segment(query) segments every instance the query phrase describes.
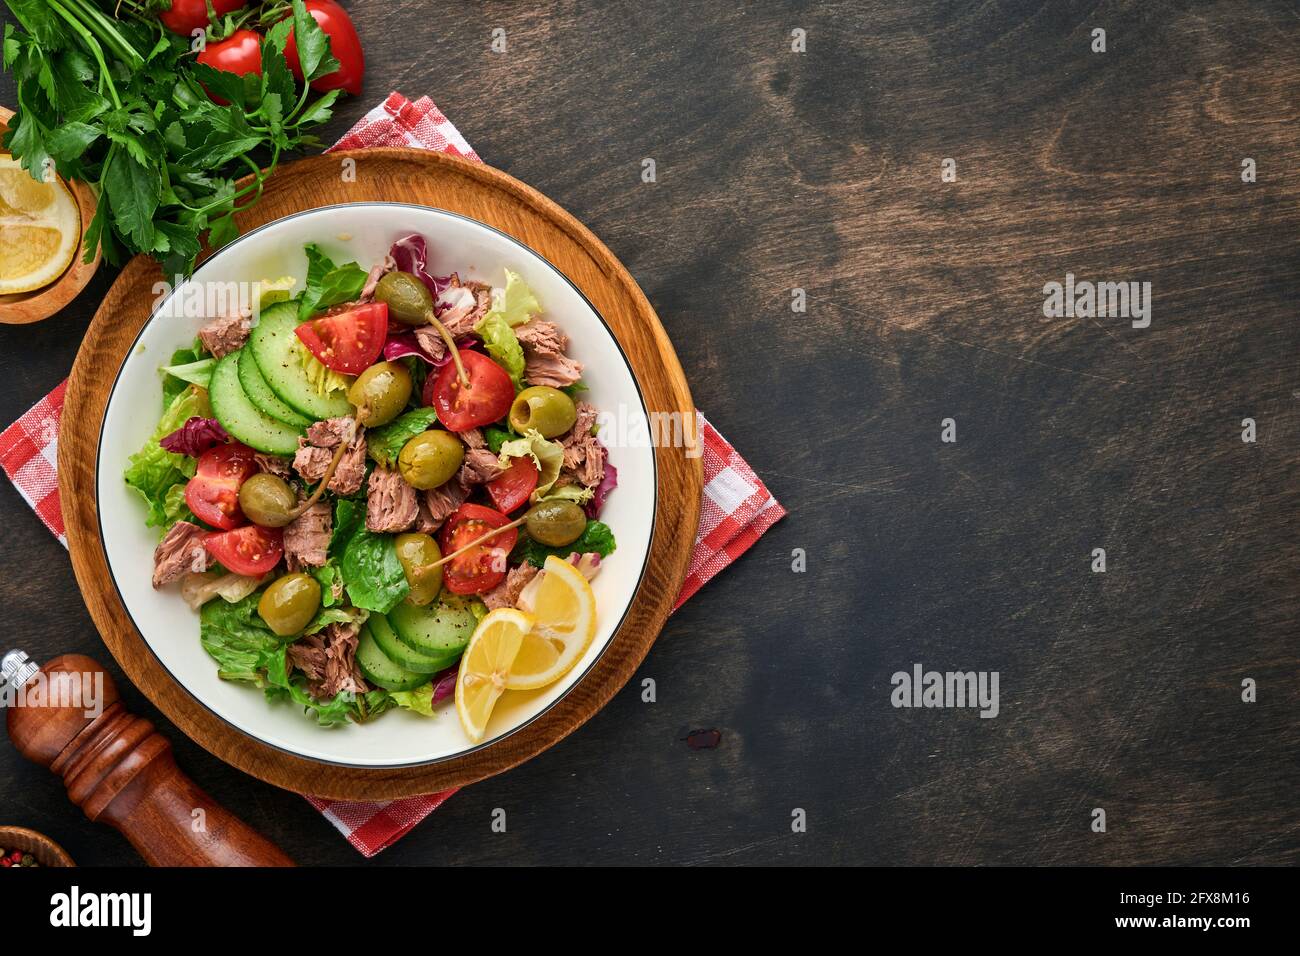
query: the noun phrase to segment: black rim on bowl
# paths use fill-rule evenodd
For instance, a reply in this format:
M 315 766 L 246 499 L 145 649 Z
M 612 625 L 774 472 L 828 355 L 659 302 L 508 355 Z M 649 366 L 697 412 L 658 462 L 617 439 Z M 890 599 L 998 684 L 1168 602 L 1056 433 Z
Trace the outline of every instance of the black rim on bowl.
M 589 674 L 616 640 L 642 582 L 654 544 L 657 513 L 658 464 L 652 448 L 651 454 L 653 499 L 650 519 L 651 535 L 629 599 L 603 648 L 561 694 L 541 710 L 516 726 L 490 739 L 467 749 L 434 759 L 382 764 L 360 764 L 305 754 L 276 743 L 237 725 L 198 696 L 170 669 L 154 650 L 135 617 L 118 583 L 116 573 L 105 547 L 105 560 L 113 586 L 126 613 L 149 652 L 172 680 L 203 708 L 233 730 L 280 752 L 312 762 L 361 770 L 384 770 L 432 766 L 464 757 L 496 745 L 533 724 L 562 702 Z M 602 314 L 575 283 L 549 260 L 514 237 L 488 224 L 450 210 L 410 203 L 368 201 L 320 206 L 274 220 L 241 235 L 206 259 L 200 268 L 205 267 L 238 245 L 266 230 L 296 219 L 326 211 L 370 207 L 420 210 L 463 221 L 499 236 L 543 264 L 568 285 L 597 318 L 622 359 L 634 386 L 643 416 L 648 416 L 644 395 L 628 357 Z M 172 290 L 142 325 L 116 374 L 105 405 L 105 418 L 112 404 L 126 364 L 135 352 L 141 338 L 167 303 L 184 285 Z M 101 422 L 96 461 L 96 520 L 103 549 L 104 529 L 98 505 L 102 474 L 104 428 Z

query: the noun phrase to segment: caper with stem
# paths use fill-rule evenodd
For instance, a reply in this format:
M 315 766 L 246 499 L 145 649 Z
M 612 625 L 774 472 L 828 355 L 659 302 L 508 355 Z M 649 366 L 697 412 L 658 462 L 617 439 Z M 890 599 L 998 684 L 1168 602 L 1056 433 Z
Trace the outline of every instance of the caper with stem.
M 404 324 L 414 326 L 431 324 L 440 335 L 450 353 L 457 370 L 457 375 L 462 387 L 468 387 L 469 381 L 453 337 L 444 325 L 436 318 L 432 293 L 416 275 L 401 271 L 394 271 L 382 276 L 375 288 L 375 301 L 386 303 L 391 317 Z
M 240 508 L 245 516 L 255 524 L 265 527 L 276 528 L 286 527 L 293 519 L 298 501 L 297 496 L 284 480 L 273 474 L 262 472 L 248 477 L 241 486 L 238 493 Z
M 427 324 L 433 311 L 433 299 L 430 290 L 419 278 L 409 272 L 396 271 L 385 274 L 379 281 L 374 292 L 375 301 L 386 303 L 390 318 L 407 325 L 416 326 Z

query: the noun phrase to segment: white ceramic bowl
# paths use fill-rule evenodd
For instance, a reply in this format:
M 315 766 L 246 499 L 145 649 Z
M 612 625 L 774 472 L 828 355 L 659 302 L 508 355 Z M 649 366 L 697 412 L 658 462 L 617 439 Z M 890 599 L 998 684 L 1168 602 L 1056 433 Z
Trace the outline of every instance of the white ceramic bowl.
M 121 479 L 129 456 L 140 448 L 157 425 L 161 407 L 159 369 L 176 349 L 189 347 L 205 319 L 174 316 L 166 307 L 154 311 L 120 370 L 108 402 L 100 443 L 97 480 L 99 519 L 109 567 L 126 608 L 149 647 L 174 678 L 202 704 L 236 728 L 264 742 L 306 758 L 356 766 L 387 767 L 440 761 L 475 749 L 467 742 L 450 701 L 430 719 L 397 710 L 366 724 L 323 728 L 290 703 L 269 703 L 255 685 L 219 680 L 215 663 L 200 646 L 198 615 L 183 602 L 175 585 L 156 591 L 151 586 L 152 554 L 158 539 L 156 529 L 145 528 L 145 503 Z M 267 224 L 223 248 L 196 271 L 190 282 L 241 282 L 296 275 L 300 291 L 306 272 L 305 243 L 317 242 L 337 261 L 356 260 L 364 269 L 385 255 L 393 239 L 415 232 L 428 238 L 430 272 L 502 284 L 505 266 L 519 273 L 534 291 L 547 317 L 560 325 L 570 338 L 569 354 L 584 364 L 583 381 L 591 390 L 584 396 L 605 413 L 644 416 L 644 402 L 626 359 L 607 326 L 582 294 L 548 262 L 509 236 L 483 224 L 443 210 L 397 203 L 355 203 L 314 209 Z M 653 451 L 648 447 L 616 447 L 610 452 L 620 483 L 600 516 L 614 531 L 618 545 L 593 583 L 598 605 L 598 630 L 592 646 L 566 678 L 538 692 L 508 692 L 497 706 L 483 746 L 524 726 L 563 696 L 595 663 L 623 618 L 641 578 L 654 523 L 656 481 Z M 172 295 L 189 294 L 183 286 Z

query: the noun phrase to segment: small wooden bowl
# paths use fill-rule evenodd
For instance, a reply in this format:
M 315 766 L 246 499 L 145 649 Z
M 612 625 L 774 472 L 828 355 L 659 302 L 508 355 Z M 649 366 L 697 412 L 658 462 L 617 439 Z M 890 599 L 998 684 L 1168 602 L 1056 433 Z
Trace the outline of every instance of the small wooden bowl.
M 84 288 L 99 266 L 101 257 L 97 248 L 93 262 L 82 262 L 82 249 L 80 243 L 71 263 L 58 279 L 45 287 L 28 292 L 10 295 L 0 295 L 0 324 L 28 324 L 50 317 L 64 307 Z M 77 202 L 80 218 L 80 230 L 82 235 L 96 212 L 97 202 L 94 192 L 87 184 L 78 181 L 66 182 Z M 9 119 L 14 115 L 12 111 L 0 106 L 0 137 L 7 131 Z
M 0 848 L 9 851 L 18 850 L 33 855 L 42 867 L 75 867 L 75 863 L 67 852 L 58 844 L 45 835 L 27 828 L 11 826 L 0 826 Z

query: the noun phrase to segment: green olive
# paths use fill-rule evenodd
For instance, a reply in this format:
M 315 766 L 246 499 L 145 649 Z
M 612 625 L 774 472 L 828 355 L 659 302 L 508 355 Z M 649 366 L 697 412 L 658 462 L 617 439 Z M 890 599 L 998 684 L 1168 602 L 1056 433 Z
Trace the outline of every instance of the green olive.
M 375 301 L 387 303 L 389 316 L 399 322 L 412 326 L 427 324 L 433 312 L 433 299 L 430 291 L 420 279 L 410 273 L 397 271 L 385 274 L 378 282 L 374 295 Z
M 411 590 L 406 600 L 414 605 L 427 605 L 438 597 L 442 587 L 443 577 L 443 567 L 425 569 L 431 564 L 439 560 L 442 556 L 439 546 L 430 535 L 421 533 L 404 533 L 397 536 L 395 540 L 396 552 Z
M 263 527 L 280 528 L 290 523 L 291 514 L 297 505 L 297 496 L 285 481 L 271 473 L 257 473 L 245 480 L 238 492 L 238 500 L 243 514 L 252 522 Z
M 581 536 L 586 527 L 587 519 L 581 508 L 572 501 L 561 500 L 539 502 L 526 513 L 525 526 L 530 537 L 541 544 L 553 547 L 561 547 L 571 544 Z
M 532 386 L 521 391 L 515 399 L 509 413 L 509 422 L 514 431 L 522 435 L 529 429 L 535 429 L 545 438 L 555 438 L 569 431 L 573 426 L 577 417 L 576 407 L 572 399 L 562 391 L 548 386 Z
M 258 613 L 274 633 L 282 637 L 298 634 L 308 625 L 319 609 L 321 598 L 321 590 L 317 580 L 305 573 L 299 572 L 282 575 L 266 589 L 258 603 Z
M 410 398 L 413 387 L 411 376 L 405 365 L 395 362 L 380 362 L 368 368 L 358 376 L 349 389 L 348 401 L 358 409 L 357 417 L 360 423 L 369 428 L 386 424 L 401 414 Z
M 431 430 L 415 435 L 402 448 L 398 457 L 398 469 L 403 478 L 415 488 L 424 490 L 436 488 L 452 478 L 461 466 L 464 456 L 464 447 L 457 437 L 444 430 Z

